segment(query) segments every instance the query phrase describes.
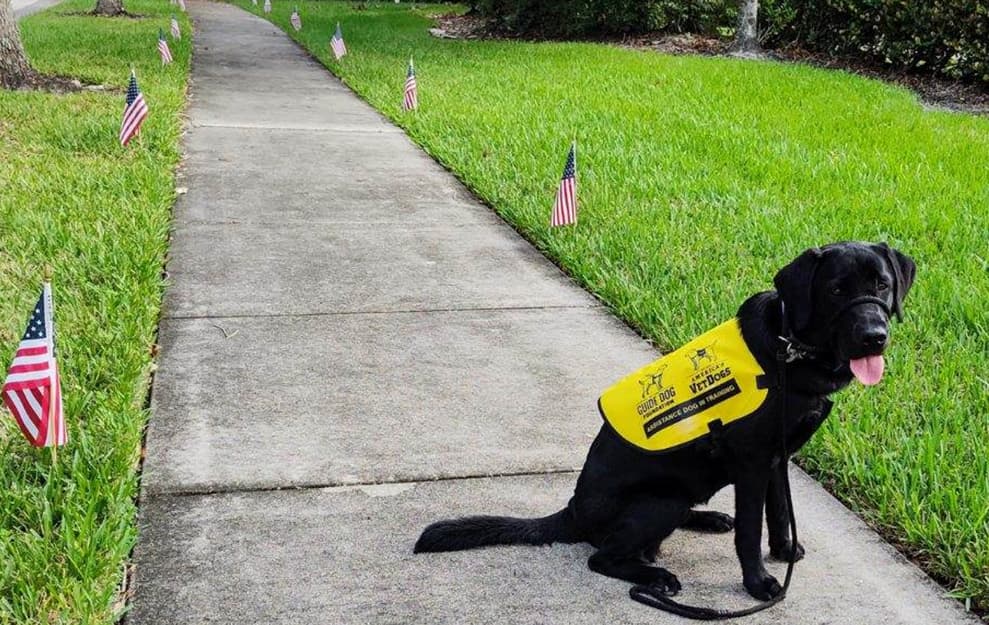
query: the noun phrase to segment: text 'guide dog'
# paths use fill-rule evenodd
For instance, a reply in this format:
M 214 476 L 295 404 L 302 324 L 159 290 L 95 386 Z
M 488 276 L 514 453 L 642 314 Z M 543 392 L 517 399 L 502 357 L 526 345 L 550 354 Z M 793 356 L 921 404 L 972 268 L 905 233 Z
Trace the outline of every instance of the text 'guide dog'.
M 832 410 L 829 396 L 854 380 L 875 386 L 883 377 L 891 314 L 900 317 L 903 300 L 914 282 L 915 264 L 909 257 L 883 243 L 841 242 L 807 250 L 775 275 L 775 289 L 748 297 L 732 319 L 615 384 L 598 402 L 605 421 L 591 446 L 567 507 L 544 518 L 527 519 L 497 516 L 476 516 L 440 521 L 425 528 L 414 548 L 415 553 L 461 550 L 493 545 L 589 542 L 595 549 L 587 564 L 599 574 L 653 587 L 670 596 L 681 589 L 676 575 L 654 564 L 661 542 L 678 528 L 720 532 L 735 530 L 735 545 L 745 589 L 755 598 L 768 601 L 781 593 L 781 585 L 765 569 L 761 556 L 762 516 L 766 516 L 770 554 L 780 560 L 803 557 L 803 546 L 791 543 L 787 530 L 790 511 L 782 488 L 787 464 L 780 443 L 785 433 L 788 456 L 803 446 Z M 735 516 L 692 509 L 731 483 L 735 490 Z M 778 389 L 779 366 L 785 367 L 786 391 Z

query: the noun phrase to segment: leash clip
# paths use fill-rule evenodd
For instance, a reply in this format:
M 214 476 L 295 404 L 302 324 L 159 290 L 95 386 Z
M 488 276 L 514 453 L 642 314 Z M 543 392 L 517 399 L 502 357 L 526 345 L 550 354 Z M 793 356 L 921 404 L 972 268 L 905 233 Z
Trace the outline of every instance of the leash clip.
M 777 361 L 788 364 L 794 361 L 813 357 L 813 352 L 816 350 L 799 341 L 788 328 L 788 322 L 785 305 L 781 297 L 779 301 L 780 307 L 781 329 L 783 333 L 777 337 L 780 341 L 782 345 L 782 349 L 777 352 Z
M 779 352 L 778 357 L 780 360 L 786 363 L 790 363 L 802 359 L 807 358 L 809 354 L 807 351 L 796 346 L 794 341 L 783 336 L 777 336 L 784 348 Z

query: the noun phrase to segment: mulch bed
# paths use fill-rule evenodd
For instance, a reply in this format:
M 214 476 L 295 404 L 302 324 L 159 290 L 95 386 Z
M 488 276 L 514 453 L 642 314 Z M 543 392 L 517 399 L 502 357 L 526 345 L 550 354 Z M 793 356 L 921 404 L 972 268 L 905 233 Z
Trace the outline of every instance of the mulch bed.
M 462 39 L 504 38 L 504 35 L 498 36 L 490 29 L 488 20 L 474 16 L 464 15 L 435 16 L 436 27 L 429 30 L 431 34 L 439 38 Z
M 146 19 L 150 16 L 139 14 L 131 13 L 125 10 L 112 14 L 97 13 L 91 10 L 92 11 L 64 11 L 57 14 L 63 16 L 89 17 L 104 18 L 117 18 L 142 19 Z
M 37 72 L 31 72 L 22 84 L 18 85 L 15 89 L 19 91 L 40 91 L 58 94 L 64 94 L 85 91 L 114 92 L 120 90 L 99 85 L 84 84 L 77 79 L 59 76 L 42 74 Z
M 842 70 L 905 87 L 917 93 L 923 103 L 933 107 L 989 116 L 989 86 L 954 80 L 930 74 L 904 71 L 856 58 L 815 53 L 794 46 L 767 51 L 767 58 L 788 62 L 803 63 L 822 68 Z M 663 34 L 650 34 L 633 37 L 601 39 L 594 40 L 632 49 L 647 49 L 669 54 L 696 54 L 714 56 L 727 54 L 730 41 L 709 36 L 686 34 L 669 35 Z M 505 33 L 493 30 L 488 20 L 475 16 L 440 16 L 436 18 L 436 27 L 429 30 L 435 37 L 456 39 L 476 39 L 515 38 Z
M 26 81 L 17 86 L 17 90 L 30 91 L 45 91 L 55 93 L 70 93 L 80 91 L 84 88 L 83 84 L 78 80 L 56 76 L 46 75 L 35 72 L 32 72 L 27 76 Z

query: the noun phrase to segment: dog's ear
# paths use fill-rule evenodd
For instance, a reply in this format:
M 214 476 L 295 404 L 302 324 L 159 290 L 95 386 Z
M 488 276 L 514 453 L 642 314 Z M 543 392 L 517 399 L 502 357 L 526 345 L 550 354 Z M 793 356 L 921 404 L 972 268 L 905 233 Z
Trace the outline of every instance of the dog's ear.
M 886 261 L 894 275 L 893 294 L 894 303 L 893 310 L 898 320 L 902 321 L 902 303 L 914 281 L 916 270 L 916 265 L 912 259 L 883 242 L 872 246 Z
M 800 331 L 808 326 L 811 318 L 813 305 L 812 296 L 812 288 L 814 276 L 823 252 L 818 248 L 811 248 L 802 253 L 799 257 L 778 271 L 774 279 L 774 283 L 778 293 L 784 304 L 790 326 L 795 331 Z

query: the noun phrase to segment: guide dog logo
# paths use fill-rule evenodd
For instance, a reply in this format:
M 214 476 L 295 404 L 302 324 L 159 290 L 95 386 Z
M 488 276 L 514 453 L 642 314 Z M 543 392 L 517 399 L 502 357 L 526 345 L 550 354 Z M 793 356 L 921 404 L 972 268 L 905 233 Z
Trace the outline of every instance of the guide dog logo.
M 663 375 L 667 368 L 665 366 L 654 372 L 646 372 L 642 379 L 639 380 L 639 383 L 642 387 L 642 397 L 643 399 L 650 396 L 650 390 L 655 388 L 655 393 L 651 394 L 657 394 L 663 390 L 663 383 L 662 381 Z

